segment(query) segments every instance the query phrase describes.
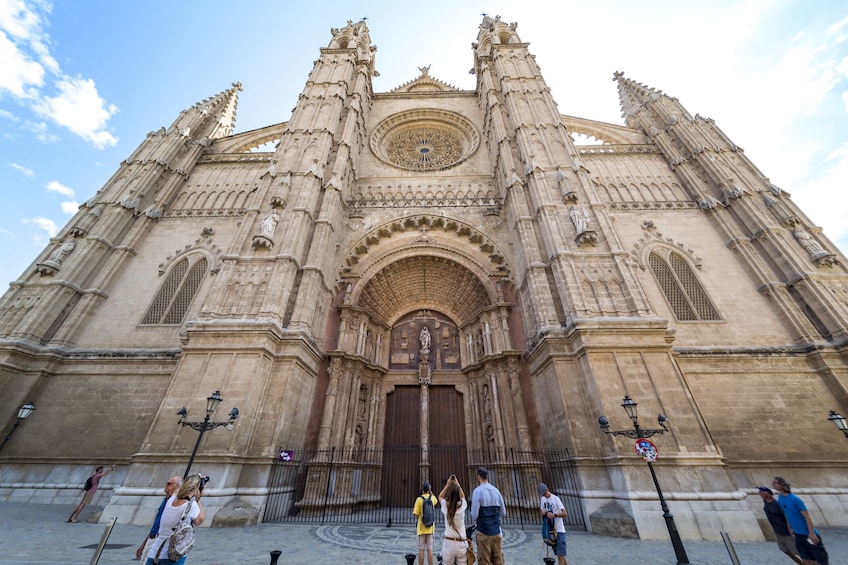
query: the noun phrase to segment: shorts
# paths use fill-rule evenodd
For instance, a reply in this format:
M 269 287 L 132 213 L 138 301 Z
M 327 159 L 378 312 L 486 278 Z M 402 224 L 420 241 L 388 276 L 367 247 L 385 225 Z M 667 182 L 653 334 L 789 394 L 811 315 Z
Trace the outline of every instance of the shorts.
M 418 550 L 427 550 L 431 552 L 433 551 L 433 534 L 421 534 L 417 536 L 418 538 Z
M 799 555 L 794 536 L 790 535 L 777 535 L 776 539 L 778 547 L 782 552 L 791 554 L 792 555 Z
M 558 556 L 566 556 L 566 551 L 567 547 L 566 540 L 566 532 L 557 532 L 557 544 L 555 549 L 554 554 Z
M 82 500 L 82 504 L 87 505 L 91 503 L 93 499 L 94 493 L 92 492 L 85 492 L 85 493 Z

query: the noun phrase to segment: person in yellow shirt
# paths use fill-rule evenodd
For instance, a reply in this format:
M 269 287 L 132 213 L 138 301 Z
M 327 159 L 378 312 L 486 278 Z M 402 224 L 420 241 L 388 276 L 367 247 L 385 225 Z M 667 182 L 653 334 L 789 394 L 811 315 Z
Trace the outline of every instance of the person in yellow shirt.
M 431 486 L 429 482 L 423 481 L 421 489 L 421 495 L 417 497 L 413 509 L 413 513 L 417 518 L 418 559 L 418 563 L 424 565 L 424 553 L 427 552 L 428 565 L 433 565 L 433 535 L 435 531 L 435 508 L 438 504 L 438 499 L 431 493 Z M 425 519 L 431 522 L 428 524 L 425 523 Z M 426 501 L 429 501 L 429 505 L 425 506 Z

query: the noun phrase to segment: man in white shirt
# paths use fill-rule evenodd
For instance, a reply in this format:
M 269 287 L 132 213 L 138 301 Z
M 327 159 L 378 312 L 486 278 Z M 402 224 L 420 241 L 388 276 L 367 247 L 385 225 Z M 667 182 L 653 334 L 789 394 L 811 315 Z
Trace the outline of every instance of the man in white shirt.
M 566 530 L 564 525 L 563 518 L 567 517 L 567 513 L 561 500 L 558 496 L 552 493 L 544 483 L 539 483 L 538 487 L 538 491 L 541 497 L 540 506 L 540 511 L 543 516 L 554 521 L 554 528 L 557 533 L 557 544 L 554 552 L 558 559 L 559 565 L 567 565 L 566 554 Z

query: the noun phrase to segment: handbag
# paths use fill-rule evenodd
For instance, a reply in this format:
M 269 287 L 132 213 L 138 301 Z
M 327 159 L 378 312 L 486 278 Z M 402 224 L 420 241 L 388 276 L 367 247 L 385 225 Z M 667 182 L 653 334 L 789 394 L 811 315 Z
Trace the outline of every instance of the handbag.
M 467 539 L 466 552 L 466 561 L 467 565 L 473 565 L 476 560 L 476 555 L 474 550 L 473 543 L 470 539 Z
M 193 547 L 195 540 L 195 534 L 190 520 L 186 520 L 192 503 L 193 502 L 189 501 L 178 523 L 173 529 L 172 533 L 169 537 L 167 553 L 168 559 L 174 562 L 178 561 L 188 554 Z M 158 563 L 160 554 L 165 545 L 164 541 L 157 552 L 154 563 Z

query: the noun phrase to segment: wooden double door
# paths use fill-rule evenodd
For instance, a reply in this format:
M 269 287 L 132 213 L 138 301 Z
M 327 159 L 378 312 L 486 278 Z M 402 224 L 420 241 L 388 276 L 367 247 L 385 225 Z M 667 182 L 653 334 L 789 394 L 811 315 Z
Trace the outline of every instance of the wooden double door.
M 387 395 L 381 494 L 384 505 L 394 507 L 412 506 L 424 480 L 431 482 L 434 494 L 438 494 L 451 474 L 456 474 L 461 480 L 468 475 L 466 468 L 465 420 L 462 394 L 453 386 L 422 386 L 397 386 L 394 391 Z M 422 444 L 422 437 L 429 439 L 427 446 Z

